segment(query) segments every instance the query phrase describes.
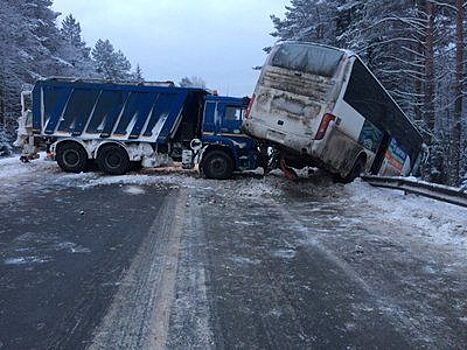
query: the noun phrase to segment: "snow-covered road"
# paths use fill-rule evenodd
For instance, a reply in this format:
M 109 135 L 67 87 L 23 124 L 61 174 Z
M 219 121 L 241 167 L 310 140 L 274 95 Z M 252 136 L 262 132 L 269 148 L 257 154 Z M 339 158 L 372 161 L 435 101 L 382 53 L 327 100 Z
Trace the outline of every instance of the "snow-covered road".
M 262 178 L 254 174 L 239 175 L 235 180 L 222 182 L 205 180 L 193 173 L 175 169 L 145 172 L 121 177 L 104 177 L 94 173 L 74 175 L 62 173 L 54 163 L 39 161 L 23 165 L 15 159 L 0 159 L 0 202 L 2 206 L 0 233 L 0 343 L 9 348 L 35 346 L 53 348 L 106 348 L 123 344 L 128 348 L 314 348 L 423 348 L 442 349 L 467 348 L 467 209 L 390 190 L 376 189 L 360 181 L 346 186 L 335 184 L 324 176 L 314 175 L 294 183 L 287 182 L 278 173 Z

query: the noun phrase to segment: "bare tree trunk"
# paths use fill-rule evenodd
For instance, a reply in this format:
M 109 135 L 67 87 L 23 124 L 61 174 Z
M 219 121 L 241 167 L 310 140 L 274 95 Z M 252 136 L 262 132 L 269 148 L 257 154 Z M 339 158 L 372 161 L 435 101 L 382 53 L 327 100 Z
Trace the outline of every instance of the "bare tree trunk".
M 420 109 L 421 101 L 420 103 L 421 98 L 419 97 L 422 93 L 422 81 L 419 79 L 415 79 L 414 83 L 415 87 L 415 92 L 417 95 L 416 99 L 415 97 L 415 102 L 416 104 L 414 108 L 415 118 L 418 121 L 423 119 L 423 115 L 421 107 Z
M 423 108 L 424 101 L 422 97 L 424 92 L 423 86 L 424 78 L 421 74 L 415 76 L 414 81 L 415 96 L 414 101 L 415 104 L 414 109 L 415 119 L 418 121 L 422 121 L 424 117 Z M 425 37 L 420 34 L 423 30 L 418 30 L 414 32 L 413 37 L 412 37 L 416 43 L 412 44 L 412 50 L 420 55 L 413 55 L 414 61 L 422 67 L 422 65 L 424 62 L 422 58 L 420 58 L 424 56 L 424 45 L 422 44 L 425 40 Z M 424 3 L 420 0 L 415 0 L 413 4 L 415 8 L 415 13 L 417 21 L 424 23 L 425 18 L 424 15 Z
M 425 42 L 425 74 L 426 78 L 425 85 L 425 121 L 431 135 L 430 140 L 430 144 L 433 144 L 433 139 L 435 122 L 434 109 L 434 85 L 435 87 L 434 78 L 434 4 L 430 1 L 426 1 L 425 9 L 427 20 Z
M 463 28 L 464 20 L 464 15 L 463 0 L 456 0 L 456 7 L 457 11 L 456 18 L 456 67 L 454 87 L 455 101 L 453 120 L 452 143 L 453 150 L 452 151 L 452 181 L 454 185 L 458 185 L 460 181 L 461 146 L 462 130 L 462 124 L 461 122 L 463 106 L 463 94 L 464 62 L 464 26 Z
M 0 126 L 3 125 L 5 125 L 5 99 L 5 90 L 3 77 L 2 70 L 3 66 L 0 66 Z M 0 63 L 1 64 L 2 64 L 1 60 Z
M 434 107 L 435 89 L 434 66 L 434 52 L 435 30 L 435 13 L 434 4 L 429 0 L 425 1 L 425 16 L 426 20 L 424 44 L 425 54 L 425 60 L 424 64 L 425 68 L 424 97 L 424 104 L 423 109 L 425 122 L 427 126 L 429 137 L 427 141 L 431 149 L 431 155 L 428 164 L 427 163 L 428 169 L 429 180 L 435 182 L 442 183 L 444 177 L 442 171 L 443 158 L 439 148 L 440 146 L 435 137 L 435 114 Z

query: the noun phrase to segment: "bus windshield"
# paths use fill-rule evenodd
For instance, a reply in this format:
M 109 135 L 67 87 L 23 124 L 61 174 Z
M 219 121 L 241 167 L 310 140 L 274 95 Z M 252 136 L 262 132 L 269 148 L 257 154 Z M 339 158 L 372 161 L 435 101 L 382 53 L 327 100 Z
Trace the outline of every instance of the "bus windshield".
M 330 78 L 334 75 L 345 52 L 339 50 L 322 46 L 317 46 L 308 44 L 292 43 L 287 43 L 280 46 L 280 47 L 273 57 L 271 64 L 277 67 L 298 71 Z

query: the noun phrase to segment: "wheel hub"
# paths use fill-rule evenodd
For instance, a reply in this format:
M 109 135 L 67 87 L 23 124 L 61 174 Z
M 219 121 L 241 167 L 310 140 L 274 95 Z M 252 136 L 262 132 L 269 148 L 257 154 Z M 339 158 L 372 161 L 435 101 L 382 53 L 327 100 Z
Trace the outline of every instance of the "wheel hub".
M 212 163 L 212 170 L 217 174 L 222 173 L 224 172 L 226 168 L 226 164 L 224 160 L 220 159 L 214 159 Z
M 114 153 L 113 154 L 109 154 L 106 158 L 106 162 L 108 167 L 114 169 L 119 167 L 121 162 L 121 159 L 119 155 Z
M 80 160 L 80 157 L 77 151 L 73 150 L 67 150 L 64 152 L 63 159 L 66 165 L 70 167 L 74 167 L 77 166 Z

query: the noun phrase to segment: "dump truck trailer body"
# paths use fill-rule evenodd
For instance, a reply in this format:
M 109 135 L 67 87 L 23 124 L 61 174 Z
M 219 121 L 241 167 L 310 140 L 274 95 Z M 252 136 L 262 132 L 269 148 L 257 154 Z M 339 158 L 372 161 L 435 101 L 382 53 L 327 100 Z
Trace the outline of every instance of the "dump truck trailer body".
M 124 174 L 134 165 L 145 167 L 158 167 L 174 160 L 183 162 L 186 167 L 193 166 L 196 156 L 208 178 L 229 178 L 234 171 L 254 169 L 258 167 L 258 146 L 256 141 L 242 134 L 240 130 L 248 103 L 245 99 L 211 96 L 207 90 L 148 85 L 99 83 L 93 82 L 73 81 L 66 79 L 49 79 L 36 82 L 32 94 L 32 113 L 23 110 L 23 117 L 29 120 L 26 130 L 32 130 L 35 145 L 46 144 L 64 171 L 75 172 L 85 171 L 90 161 L 96 161 L 103 172 L 115 175 Z

